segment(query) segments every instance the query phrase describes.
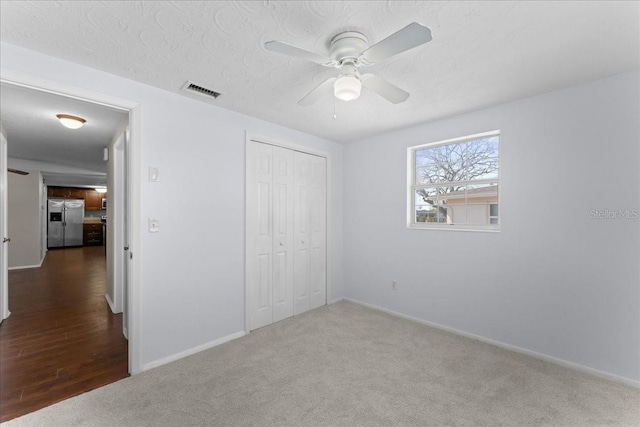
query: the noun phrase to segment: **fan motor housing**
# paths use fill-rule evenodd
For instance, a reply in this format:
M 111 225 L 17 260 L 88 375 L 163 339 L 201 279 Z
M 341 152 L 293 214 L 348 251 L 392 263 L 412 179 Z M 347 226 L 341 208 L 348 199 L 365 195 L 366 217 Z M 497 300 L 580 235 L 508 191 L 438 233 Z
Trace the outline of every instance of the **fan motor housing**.
M 338 34 L 332 38 L 330 45 L 330 58 L 339 65 L 346 59 L 351 59 L 354 63 L 362 52 L 368 48 L 368 39 L 362 34 L 358 32 L 344 32 Z

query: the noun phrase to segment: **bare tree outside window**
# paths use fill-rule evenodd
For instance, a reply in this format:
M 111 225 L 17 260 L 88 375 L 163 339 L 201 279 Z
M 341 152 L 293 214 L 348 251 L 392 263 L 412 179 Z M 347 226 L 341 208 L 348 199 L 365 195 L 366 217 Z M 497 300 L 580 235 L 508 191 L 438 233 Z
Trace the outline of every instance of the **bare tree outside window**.
M 497 224 L 497 190 L 499 178 L 499 135 L 495 133 L 490 135 L 447 143 L 416 147 L 413 151 L 414 166 L 412 192 L 415 198 L 415 222 L 424 222 L 448 224 L 493 225 Z

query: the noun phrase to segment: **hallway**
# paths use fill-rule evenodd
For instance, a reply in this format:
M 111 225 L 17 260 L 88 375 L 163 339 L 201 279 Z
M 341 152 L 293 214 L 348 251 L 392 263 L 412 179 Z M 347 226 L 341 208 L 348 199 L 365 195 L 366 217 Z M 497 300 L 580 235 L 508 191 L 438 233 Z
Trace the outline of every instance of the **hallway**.
M 49 250 L 41 268 L 9 271 L 9 307 L 11 314 L 0 326 L 0 423 L 65 399 L 119 380 L 128 376 L 127 341 L 122 334 L 122 314 L 113 315 L 105 299 L 106 285 L 106 260 L 103 246 Z

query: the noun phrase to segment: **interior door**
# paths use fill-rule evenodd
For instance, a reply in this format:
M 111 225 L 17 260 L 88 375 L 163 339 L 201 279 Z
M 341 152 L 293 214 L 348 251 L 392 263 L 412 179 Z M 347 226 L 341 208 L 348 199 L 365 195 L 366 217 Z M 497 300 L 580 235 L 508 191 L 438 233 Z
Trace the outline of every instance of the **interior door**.
M 7 145 L 7 141 L 4 136 L 0 133 L 0 236 L 2 239 L 0 246 L 0 322 L 9 316 L 8 297 L 8 255 L 9 238 L 7 234 Z
M 273 242 L 272 217 L 272 185 L 273 181 L 272 164 L 272 146 L 251 141 L 247 144 L 246 187 L 246 219 L 247 223 L 246 256 L 247 268 L 246 279 L 247 317 L 248 329 L 252 330 L 269 324 L 273 322 L 272 289 L 272 264 Z
M 272 199 L 273 213 L 272 219 L 273 223 L 273 267 L 272 281 L 273 285 L 273 312 L 272 321 L 274 322 L 293 316 L 293 280 L 294 275 L 293 264 L 293 188 L 293 163 L 294 151 L 274 146 L 272 147 L 273 181 Z
M 294 266 L 294 314 L 298 314 L 310 310 L 310 291 L 309 284 L 310 262 L 310 183 L 311 155 L 295 151 L 294 156 Z
M 123 132 L 109 148 L 108 179 L 108 203 L 105 204 L 107 213 L 105 226 L 106 230 L 105 242 L 107 257 L 107 265 L 109 269 L 108 284 L 108 291 L 112 304 L 112 309 L 114 313 L 126 312 L 126 289 L 128 256 L 127 220 L 126 155 L 126 132 Z M 127 337 L 126 326 L 126 313 L 123 316 L 123 332 Z
M 326 221 L 327 215 L 326 208 L 327 204 L 326 197 L 326 158 L 310 155 L 309 184 L 309 274 L 308 281 L 309 303 L 309 309 L 316 308 L 326 304 Z
M 326 192 L 326 158 L 305 153 L 296 152 L 294 156 L 294 186 L 295 192 L 294 205 L 294 239 L 295 243 L 294 266 L 294 313 L 298 314 L 321 306 L 326 304 L 326 220 L 327 216 L 326 207 L 327 203 Z
M 113 252 L 116 254 L 120 253 L 124 259 L 123 265 L 124 265 L 121 288 L 123 301 L 123 334 L 128 340 L 129 328 L 129 310 L 128 306 L 129 296 L 129 281 L 131 276 L 132 262 L 132 257 L 130 253 L 130 242 L 131 218 L 130 213 L 131 203 L 130 194 L 131 196 L 130 185 L 130 145 L 129 130 L 125 131 L 123 140 L 124 146 L 123 160 L 117 164 L 122 165 L 123 184 L 122 187 L 124 194 L 121 199 L 123 206 L 119 211 L 122 216 L 124 246 L 122 247 L 123 252 L 118 251 L 122 248 L 118 248 Z M 121 172 L 117 169 L 116 172 Z

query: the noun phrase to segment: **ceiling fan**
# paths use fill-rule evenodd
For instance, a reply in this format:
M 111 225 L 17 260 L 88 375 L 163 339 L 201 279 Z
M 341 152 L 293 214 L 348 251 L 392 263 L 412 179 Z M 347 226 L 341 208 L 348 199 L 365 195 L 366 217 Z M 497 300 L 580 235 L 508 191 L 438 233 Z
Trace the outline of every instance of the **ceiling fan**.
M 324 66 L 337 68 L 339 73 L 337 77 L 327 78 L 297 103 L 302 106 L 308 106 L 315 102 L 333 86 L 334 94 L 336 98 L 346 101 L 357 99 L 363 86 L 373 91 L 387 100 L 395 104 L 403 102 L 409 97 L 409 93 L 392 84 L 384 79 L 372 74 L 360 74 L 359 68 L 375 64 L 432 40 L 431 31 L 428 27 L 414 22 L 372 46 L 368 46 L 368 40 L 362 33 L 351 31 L 343 32 L 334 36 L 330 43 L 329 58 L 279 41 L 269 41 L 264 44 L 265 49 L 317 63 Z
M 16 169 L 11 168 L 7 168 L 7 171 L 13 173 L 21 175 L 27 175 L 30 173 L 28 172 Z

